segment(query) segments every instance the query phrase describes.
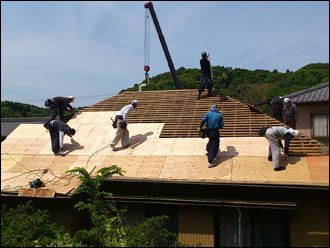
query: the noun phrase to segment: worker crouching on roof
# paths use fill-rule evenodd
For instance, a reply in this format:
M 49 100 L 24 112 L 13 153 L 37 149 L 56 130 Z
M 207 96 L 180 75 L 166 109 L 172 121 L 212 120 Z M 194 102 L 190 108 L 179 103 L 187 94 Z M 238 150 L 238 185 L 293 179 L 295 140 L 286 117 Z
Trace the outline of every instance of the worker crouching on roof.
M 69 104 L 75 100 L 76 99 L 72 96 L 66 97 L 62 97 L 58 96 L 60 97 L 55 97 L 51 99 L 48 99 L 48 103 L 50 108 L 51 113 L 50 114 L 50 120 L 55 120 L 58 112 L 59 114 L 60 120 L 63 121 L 64 113 L 64 111 L 70 111 L 70 112 L 74 111 L 74 108 Z
M 51 140 L 53 154 L 56 155 L 57 155 L 59 151 L 61 155 L 64 156 L 63 143 L 64 135 L 66 134 L 71 137 L 75 134 L 75 129 L 70 128 L 67 124 L 61 121 L 57 120 L 53 120 L 49 122 L 49 128 Z
M 217 105 L 212 105 L 210 109 L 211 111 L 205 114 L 201 121 L 199 131 L 203 126 L 206 121 L 207 132 L 207 136 L 209 140 L 207 144 L 205 152 L 208 156 L 208 167 L 210 168 L 216 165 L 214 161 L 218 152 L 220 143 L 220 136 L 219 129 L 223 129 L 223 117 L 221 113 L 220 114 Z
M 265 136 L 269 142 L 269 149 L 268 160 L 273 162 L 272 163 L 273 167 L 275 171 L 285 170 L 285 166 L 281 166 L 279 165 L 279 161 L 281 153 L 281 147 L 283 150 L 283 145 L 281 141 L 281 140 L 285 140 L 285 143 L 284 152 L 287 157 L 289 152 L 289 147 L 291 139 L 299 136 L 299 132 L 298 130 L 288 129 L 284 127 L 280 126 L 274 126 L 272 127 L 262 127 L 259 131 L 259 135 L 262 136 L 266 135 Z
M 129 146 L 129 132 L 127 128 L 126 118 L 131 111 L 132 110 L 136 108 L 138 104 L 138 100 L 133 100 L 130 104 L 125 106 L 116 114 L 115 119 L 113 122 L 113 128 L 117 128 L 115 137 L 114 138 L 111 142 L 110 144 L 110 148 L 114 151 L 117 149 L 115 147 L 119 141 L 121 140 L 122 146 L 122 148 L 125 148 Z

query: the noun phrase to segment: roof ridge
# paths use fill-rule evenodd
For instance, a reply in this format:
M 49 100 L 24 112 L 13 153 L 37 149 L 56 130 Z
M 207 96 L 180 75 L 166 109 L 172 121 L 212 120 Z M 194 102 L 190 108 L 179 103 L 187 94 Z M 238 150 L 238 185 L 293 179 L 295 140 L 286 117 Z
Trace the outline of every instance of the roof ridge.
M 329 87 L 329 82 L 328 82 L 318 85 L 305 89 L 302 90 L 297 92 L 286 95 L 283 97 L 288 97 L 288 98 L 292 97 L 296 97 L 301 95 L 309 93 L 323 88 Z

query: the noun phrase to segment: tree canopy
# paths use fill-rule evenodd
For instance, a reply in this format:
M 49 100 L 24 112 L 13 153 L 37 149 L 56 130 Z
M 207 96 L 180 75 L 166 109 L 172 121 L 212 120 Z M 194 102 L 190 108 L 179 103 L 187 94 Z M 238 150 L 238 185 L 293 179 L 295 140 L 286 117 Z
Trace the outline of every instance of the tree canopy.
M 253 104 L 261 102 L 270 97 L 281 96 L 289 94 L 318 85 L 329 81 L 329 63 L 317 63 L 307 65 L 294 72 L 287 70 L 284 74 L 275 69 L 271 71 L 259 69 L 253 71 L 245 69 L 235 68 L 220 66 L 212 66 L 214 78 L 213 81 L 214 89 L 232 97 L 244 103 Z M 181 85 L 182 89 L 198 89 L 200 77 L 200 69 L 188 69 L 181 67 L 177 69 L 177 75 Z M 174 89 L 174 81 L 169 71 L 150 78 L 150 85 L 142 89 L 144 90 L 165 90 Z M 138 90 L 138 83 L 137 85 L 122 91 L 134 91 Z M 146 83 L 144 81 L 140 83 Z

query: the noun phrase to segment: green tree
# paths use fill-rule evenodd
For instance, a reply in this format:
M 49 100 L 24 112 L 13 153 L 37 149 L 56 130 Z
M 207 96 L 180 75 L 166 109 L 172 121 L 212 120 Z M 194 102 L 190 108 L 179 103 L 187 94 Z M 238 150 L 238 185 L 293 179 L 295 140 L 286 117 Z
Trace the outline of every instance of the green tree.
M 48 220 L 49 216 L 47 210 L 43 210 L 35 209 L 32 205 L 32 201 L 28 201 L 26 204 L 18 205 L 16 209 L 12 208 L 8 210 L 6 209 L 6 205 L 3 206 L 1 212 L 1 246 L 8 247 L 33 247 L 37 244 L 41 246 L 45 246 L 50 243 L 54 240 L 65 236 L 65 232 L 63 226 L 58 226 L 55 224 L 50 224 Z
M 127 210 L 126 209 L 118 210 L 115 205 L 106 202 L 104 197 L 111 197 L 112 193 L 101 191 L 101 187 L 105 180 L 114 175 L 122 175 L 123 171 L 118 167 L 114 165 L 109 167 L 103 168 L 96 172 L 95 177 L 91 177 L 87 171 L 83 168 L 77 168 L 67 171 L 67 173 L 78 173 L 82 184 L 73 194 L 82 194 L 86 196 L 86 200 L 78 202 L 75 206 L 80 210 L 87 210 L 90 214 L 93 226 L 88 230 L 81 230 L 75 233 L 73 238 L 74 242 L 83 244 L 89 247 L 150 247 L 159 246 L 163 247 L 168 246 L 177 246 L 177 239 L 175 234 L 171 233 L 164 227 L 168 218 L 167 216 L 155 217 L 147 219 L 135 227 L 129 226 L 124 226 L 122 223 L 124 214 Z

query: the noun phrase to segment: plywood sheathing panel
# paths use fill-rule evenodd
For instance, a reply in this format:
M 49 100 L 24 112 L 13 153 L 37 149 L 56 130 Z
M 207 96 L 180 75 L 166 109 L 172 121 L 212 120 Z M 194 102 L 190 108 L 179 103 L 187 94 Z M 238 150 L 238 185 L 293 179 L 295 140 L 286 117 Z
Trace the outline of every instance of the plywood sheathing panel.
M 322 156 L 318 157 L 306 157 L 310 173 L 312 181 L 314 182 L 327 183 L 328 185 L 329 181 L 329 157 L 327 156 Z
M 160 179 L 188 180 L 190 181 L 199 180 L 203 181 L 226 180 L 231 180 L 232 161 L 231 157 L 218 157 L 216 161 L 218 165 L 212 168 L 208 168 L 207 157 L 205 156 L 168 156 L 166 160 L 161 174 Z
M 66 171 L 76 159 L 76 156 L 69 156 L 61 157 L 63 156 L 45 155 L 23 155 L 19 162 L 21 163 L 17 164 L 8 170 L 8 172 L 24 172 L 36 170 L 42 171 L 40 170 L 50 169 L 55 173 L 62 173 Z
M 286 165 L 286 169 L 281 171 L 273 171 L 272 163 L 268 161 L 267 157 L 250 157 L 238 156 L 233 158 L 232 181 L 251 182 L 274 183 L 281 183 L 312 183 L 308 167 L 307 162 L 305 157 L 289 157 L 287 164 L 285 161 L 284 156 L 281 157 L 280 164 L 282 165 Z
M 92 112 L 82 112 L 80 111 L 74 115 L 67 123 L 70 126 L 82 125 L 99 124 L 112 124 L 111 117 L 113 120 L 117 111 L 112 111 Z
M 49 185 L 57 184 L 61 181 L 65 184 L 67 184 L 70 178 L 74 176 L 68 175 L 64 173 L 54 173 L 50 171 L 44 174 L 41 173 L 41 171 L 35 170 L 34 171 L 18 173 L 16 172 L 5 172 L 1 171 L 1 189 L 8 188 L 12 189 L 16 188 L 20 189 L 21 188 L 28 188 L 29 186 L 29 182 L 33 181 L 38 178 L 48 186 Z
M 105 158 L 105 156 L 93 155 L 95 156 L 85 156 L 79 155 L 81 156 L 77 156 L 77 157 L 73 163 L 72 163 L 68 169 L 71 170 L 75 168 L 76 167 L 81 167 L 86 169 L 88 173 L 91 173 L 95 166 L 96 167 L 102 165 L 102 163 Z
M 21 159 L 23 155 L 12 155 L 14 154 L 9 155 L 5 154 L 1 154 L 1 171 L 7 171 L 18 164 Z
M 58 180 L 54 180 L 54 181 L 50 183 L 45 185 L 46 186 L 42 188 L 49 189 L 54 189 L 57 194 L 61 194 L 65 195 L 71 193 L 75 190 L 80 186 L 82 182 L 79 180 L 77 175 L 65 174 L 66 175 L 62 175 L 62 178 L 64 179 Z
M 16 191 L 22 189 L 20 188 L 24 188 L 29 187 L 29 181 L 33 181 L 27 178 L 28 175 L 24 173 L 15 173 L 5 172 L 1 171 L 1 190 L 12 191 Z
M 121 168 L 124 172 L 124 177 L 138 178 L 142 178 L 155 179 L 159 178 L 161 172 L 163 168 L 164 162 L 167 157 L 161 156 L 155 156 L 151 157 L 143 156 L 107 156 L 102 162 L 101 166 L 96 167 L 92 174 L 93 176 L 100 169 L 104 167 L 108 167 L 112 165 L 116 165 Z

